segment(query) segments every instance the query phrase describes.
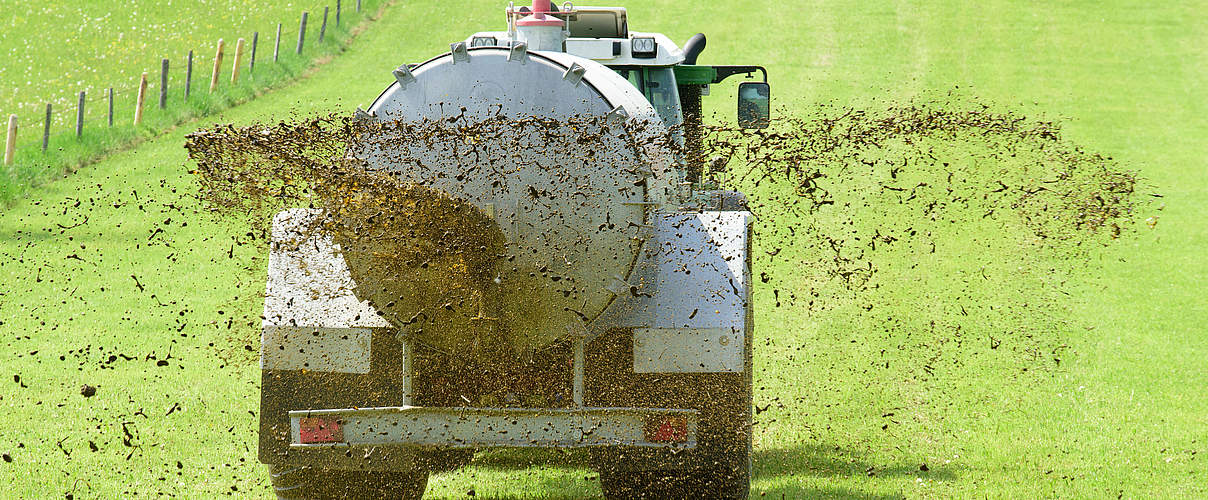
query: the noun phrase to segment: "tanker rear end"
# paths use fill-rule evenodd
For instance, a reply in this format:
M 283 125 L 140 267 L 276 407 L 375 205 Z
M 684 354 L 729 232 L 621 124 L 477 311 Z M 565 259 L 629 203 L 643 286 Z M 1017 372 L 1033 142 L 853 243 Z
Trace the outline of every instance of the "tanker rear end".
M 508 8 L 506 31 L 477 33 L 426 62 L 397 66 L 391 84 L 359 119 L 388 123 L 452 124 L 472 134 L 419 141 L 368 141 L 349 152 L 350 157 L 407 185 L 414 207 L 447 205 L 458 218 L 436 217 L 446 234 L 478 224 L 493 242 L 480 244 L 478 259 L 444 252 L 420 262 L 396 263 L 391 252 L 353 236 L 309 230 L 324 213 L 315 209 L 284 210 L 274 218 L 261 348 L 262 388 L 259 459 L 268 465 L 279 498 L 421 498 L 429 473 L 467 465 L 475 451 L 497 448 L 583 449 L 596 466 L 607 498 L 747 498 L 750 471 L 752 342 L 750 240 L 751 216 L 740 193 L 708 189 L 699 177 L 700 100 L 710 86 L 733 75 L 763 73 L 764 80 L 739 86 L 739 122 L 747 127 L 767 126 L 767 74 L 758 66 L 697 66 L 705 38 L 698 35 L 681 49 L 661 34 L 630 32 L 624 8 L 553 6 L 539 0 L 530 8 Z M 406 235 L 388 239 L 390 245 L 430 249 L 441 237 L 389 229 Z M 516 124 L 541 123 L 542 134 L 506 134 Z M 438 222 L 407 221 L 403 227 L 431 227 Z M 572 151 L 589 137 L 592 151 Z

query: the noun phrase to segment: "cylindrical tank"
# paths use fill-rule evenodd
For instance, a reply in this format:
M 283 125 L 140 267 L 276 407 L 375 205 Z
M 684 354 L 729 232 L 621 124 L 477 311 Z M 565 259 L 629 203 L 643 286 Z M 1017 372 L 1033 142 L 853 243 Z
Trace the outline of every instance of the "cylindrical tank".
M 378 120 L 448 124 L 450 128 L 478 131 L 463 138 L 453 133 L 424 139 L 383 137 L 354 149 L 354 154 L 372 170 L 392 172 L 402 186 L 421 186 L 414 193 L 462 215 L 441 221 L 451 232 L 469 228 L 483 235 L 500 234 L 502 252 L 496 254 L 489 281 L 474 281 L 464 274 L 467 259 L 445 250 L 441 259 L 424 261 L 424 266 L 391 264 L 389 254 L 352 241 L 341 243 L 360 297 L 369 300 L 387 319 L 422 342 L 450 352 L 482 355 L 486 350 L 506 357 L 545 346 L 593 321 L 619 293 L 630 293 L 626 282 L 641 247 L 649 209 L 674 197 L 672 155 L 654 139 L 666 133 L 650 103 L 620 75 L 596 62 L 561 53 L 479 47 L 457 55 L 449 53 L 417 65 L 381 94 L 368 111 Z M 432 248 L 432 242 L 412 241 L 401 246 Z M 482 228 L 484 221 L 493 221 L 498 233 Z M 393 231 L 417 235 L 404 224 Z M 487 240 L 478 251 L 496 252 Z M 474 128 L 489 123 L 490 134 Z

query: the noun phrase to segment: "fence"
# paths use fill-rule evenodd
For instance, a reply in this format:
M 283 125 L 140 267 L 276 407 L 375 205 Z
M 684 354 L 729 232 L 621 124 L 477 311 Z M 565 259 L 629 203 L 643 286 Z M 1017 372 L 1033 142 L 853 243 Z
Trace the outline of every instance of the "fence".
M 225 58 L 229 55 L 229 84 L 232 89 L 243 79 L 255 76 L 259 54 L 260 32 L 251 32 L 250 41 L 240 36 L 232 48 L 227 46 L 222 38 L 217 40 L 207 95 L 199 95 L 194 86 L 194 50 L 189 50 L 179 65 L 175 66 L 170 58 L 163 58 L 158 69 L 158 110 L 168 110 L 174 104 L 193 105 L 209 112 L 221 107 L 198 101 L 217 98 L 223 91 L 222 76 Z M 86 140 L 99 127 L 111 129 L 122 122 L 120 116 L 115 121 L 115 112 L 121 116 L 123 107 L 130 106 L 131 125 L 143 127 L 149 83 L 147 72 L 143 72 L 127 87 L 110 85 L 99 97 L 79 90 L 74 108 L 74 129 L 70 131 L 76 141 Z M 48 101 L 41 129 L 40 150 L 28 148 L 18 149 L 18 117 L 15 113 L 8 117 L 3 164 L 8 167 L 26 160 L 38 160 L 39 153 L 45 159 L 53 153 L 49 150 L 53 137 L 60 143 L 67 132 L 52 135 L 56 110 L 53 104 Z M 301 12 L 295 55 L 304 55 L 307 25 L 309 12 Z M 290 35 L 282 32 L 282 24 L 278 22 L 273 42 L 272 64 L 279 65 L 287 63 L 280 56 L 281 37 Z M 314 44 L 325 45 L 329 7 L 324 7 L 323 20 Z M 104 120 L 86 121 L 86 110 L 104 110 Z M 340 27 L 342 20 L 342 0 L 336 0 L 334 14 L 335 25 Z M 356 13 L 362 13 L 362 1 L 356 0 Z M 21 130 L 35 130 L 28 123 Z M 177 68 L 175 76 L 172 72 L 173 67 Z M 179 76 L 183 68 L 183 81 Z

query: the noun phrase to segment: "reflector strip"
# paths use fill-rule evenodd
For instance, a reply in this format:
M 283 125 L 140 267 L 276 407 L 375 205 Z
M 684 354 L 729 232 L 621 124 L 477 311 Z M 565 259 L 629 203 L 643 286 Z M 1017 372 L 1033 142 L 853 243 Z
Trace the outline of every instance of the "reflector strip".
M 644 431 L 647 441 L 658 443 L 668 443 L 683 442 L 687 440 L 688 434 L 688 422 L 686 418 L 678 416 L 664 416 L 647 420 Z
M 339 424 L 339 420 L 334 418 L 316 417 L 308 417 L 299 419 L 299 439 L 302 444 L 342 442 L 344 439 L 342 430 Z

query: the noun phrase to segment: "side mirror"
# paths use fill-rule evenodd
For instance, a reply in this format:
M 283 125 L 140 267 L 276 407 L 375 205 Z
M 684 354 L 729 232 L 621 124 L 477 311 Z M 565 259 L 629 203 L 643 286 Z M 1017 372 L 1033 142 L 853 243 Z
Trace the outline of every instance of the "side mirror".
M 739 126 L 743 128 L 755 128 L 759 129 L 766 128 L 770 121 L 770 88 L 768 84 L 763 82 L 742 82 L 738 88 L 738 104 L 737 117 Z

